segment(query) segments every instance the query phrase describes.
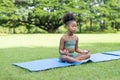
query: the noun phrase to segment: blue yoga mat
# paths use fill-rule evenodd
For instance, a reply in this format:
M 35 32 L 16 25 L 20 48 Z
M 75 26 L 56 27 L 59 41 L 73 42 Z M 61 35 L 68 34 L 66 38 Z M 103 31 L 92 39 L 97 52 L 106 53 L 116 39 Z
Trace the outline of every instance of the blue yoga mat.
M 72 64 L 64 62 L 60 62 L 58 58 L 52 58 L 50 59 L 37 60 L 33 61 L 18 63 L 14 63 L 14 65 L 27 69 L 31 71 L 37 71 L 49 69 L 59 67 L 63 67 L 72 65 Z
M 120 51 L 113 51 L 111 52 L 103 52 L 103 54 L 112 55 L 116 56 L 120 56 Z
M 19 66 L 19 67 L 27 69 L 30 71 L 38 71 L 50 69 L 60 67 L 72 66 L 76 66 L 86 62 L 90 60 L 88 59 L 84 60 L 81 62 L 77 62 L 71 63 L 59 61 L 61 60 L 57 58 L 51 58 L 49 59 L 36 60 L 32 61 L 19 63 L 13 63 L 13 65 Z
M 95 53 L 97 54 L 92 54 L 90 58 L 85 60 L 81 62 L 76 62 L 72 63 L 64 62 L 60 61 L 60 59 L 56 58 L 45 59 L 32 61 L 27 62 L 15 63 L 13 65 L 19 66 L 19 67 L 27 69 L 30 71 L 38 71 L 50 69 L 60 67 L 74 66 L 79 65 L 83 63 L 86 63 L 90 61 L 91 62 L 96 62 L 107 61 L 111 60 L 120 59 L 120 56 L 109 55 L 101 53 Z
M 90 58 L 91 61 L 94 62 L 98 62 L 107 61 L 111 60 L 120 59 L 120 56 L 108 55 L 100 53 L 95 53 L 97 54 L 92 54 Z

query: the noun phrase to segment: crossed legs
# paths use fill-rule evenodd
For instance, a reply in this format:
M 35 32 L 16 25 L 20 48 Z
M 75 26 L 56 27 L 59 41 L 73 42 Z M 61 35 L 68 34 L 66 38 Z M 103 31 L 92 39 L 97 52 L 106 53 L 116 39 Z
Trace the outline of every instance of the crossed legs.
M 74 58 L 70 56 L 65 55 L 61 55 L 61 57 L 62 61 L 73 62 L 81 62 L 81 61 L 86 59 L 90 57 L 90 54 L 88 53 L 80 53 L 82 54 L 78 54 L 78 56 Z M 73 54 L 74 54 L 74 53 L 73 52 Z

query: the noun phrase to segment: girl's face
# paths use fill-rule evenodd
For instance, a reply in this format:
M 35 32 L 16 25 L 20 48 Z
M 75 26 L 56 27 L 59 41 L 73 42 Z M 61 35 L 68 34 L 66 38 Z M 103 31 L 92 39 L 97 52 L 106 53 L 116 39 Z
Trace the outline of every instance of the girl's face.
M 74 33 L 75 33 L 77 29 L 77 25 L 76 21 L 72 21 L 68 24 L 67 28 L 69 32 Z

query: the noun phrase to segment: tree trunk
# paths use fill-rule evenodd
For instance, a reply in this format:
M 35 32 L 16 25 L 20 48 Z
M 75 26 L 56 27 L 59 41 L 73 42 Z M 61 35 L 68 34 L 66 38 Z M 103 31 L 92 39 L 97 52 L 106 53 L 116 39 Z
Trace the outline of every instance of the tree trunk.
M 92 18 L 90 18 L 90 31 L 92 31 Z
M 101 21 L 100 24 L 100 31 L 104 31 L 105 25 L 105 21 Z
M 52 28 L 48 30 L 48 33 L 55 33 L 56 32 L 58 28 L 53 28 L 52 30 Z
M 28 30 L 27 28 L 28 32 L 26 33 L 31 33 L 29 28 Z
M 82 30 L 82 25 L 83 24 L 79 23 L 80 28 L 79 26 L 79 31 L 81 34 Z
M 16 34 L 15 27 L 13 27 L 13 34 Z
M 103 31 L 102 26 L 103 28 L 103 25 L 101 21 L 100 24 L 100 31 Z
M 116 30 L 119 31 L 119 23 L 117 22 L 116 21 L 115 26 Z

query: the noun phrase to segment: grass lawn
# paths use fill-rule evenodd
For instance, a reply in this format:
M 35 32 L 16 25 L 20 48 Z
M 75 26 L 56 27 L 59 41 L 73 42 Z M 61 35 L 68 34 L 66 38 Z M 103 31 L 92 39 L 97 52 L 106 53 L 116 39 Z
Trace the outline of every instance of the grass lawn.
M 15 35 L 0 35 L 0 80 L 119 80 L 120 78 L 120 60 L 115 60 L 106 62 L 92 63 L 85 64 L 78 66 L 73 66 L 61 68 L 57 68 L 49 70 L 36 72 L 29 72 L 28 70 L 17 67 L 12 65 L 12 63 L 28 61 L 36 60 L 41 59 L 50 58 L 59 57 L 58 52 L 58 50 L 59 40 L 62 35 L 63 34 L 17 34 Z M 92 54 L 99 52 L 109 51 L 120 50 L 120 33 L 118 34 L 77 34 L 79 38 L 79 47 L 82 49 L 90 49 Z

